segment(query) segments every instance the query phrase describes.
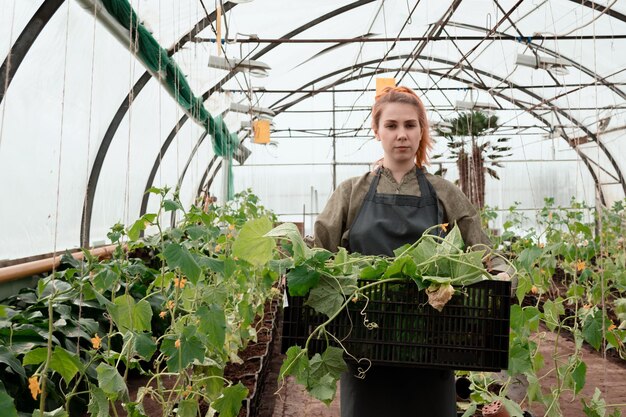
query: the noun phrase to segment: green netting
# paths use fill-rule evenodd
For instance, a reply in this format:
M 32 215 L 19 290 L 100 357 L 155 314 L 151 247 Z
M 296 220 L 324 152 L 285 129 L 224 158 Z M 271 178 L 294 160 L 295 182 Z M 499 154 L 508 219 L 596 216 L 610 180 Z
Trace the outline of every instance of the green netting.
M 136 55 L 153 74 L 157 74 L 163 79 L 168 90 L 191 118 L 203 126 L 211 136 L 213 148 L 216 155 L 230 158 L 238 145 L 238 138 L 236 134 L 231 134 L 220 116 L 214 118 L 206 109 L 200 97 L 195 96 L 185 77 L 176 63 L 150 33 L 140 22 L 136 14 L 127 0 L 100 0 L 107 11 L 113 17 L 125 28 L 129 30 L 132 45 L 136 46 Z M 230 177 L 232 182 L 232 172 Z

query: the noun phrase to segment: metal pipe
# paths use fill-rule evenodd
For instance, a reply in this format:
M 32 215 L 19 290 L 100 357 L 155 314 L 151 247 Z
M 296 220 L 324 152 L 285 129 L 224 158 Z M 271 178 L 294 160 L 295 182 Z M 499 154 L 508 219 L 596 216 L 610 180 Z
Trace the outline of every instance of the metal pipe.
M 0 268 L 0 283 L 8 282 L 20 279 L 26 277 L 50 271 L 59 266 L 63 255 L 59 255 L 45 259 L 23 263 L 2 268 Z M 101 259 L 107 258 L 111 256 L 117 246 L 118 245 L 110 245 L 93 249 L 90 251 L 91 255 L 95 256 Z M 71 254 L 74 259 L 81 260 L 85 257 L 83 251 L 78 251 Z
M 236 38 L 222 39 L 222 42 L 229 43 L 279 44 L 292 43 L 297 44 L 338 43 L 342 44 L 349 43 L 395 42 L 442 41 L 470 41 L 509 40 L 521 43 L 528 44 L 534 41 L 540 42 L 554 40 L 554 41 L 569 40 L 577 41 L 584 40 L 606 40 L 625 39 L 626 35 L 621 34 L 613 35 L 602 35 L 558 36 L 547 34 L 534 34 L 527 36 L 518 36 L 498 34 L 488 36 L 432 36 L 400 37 L 396 38 L 392 37 L 374 38 L 368 37 L 312 39 L 274 38 L 262 38 L 252 37 L 245 39 Z M 213 43 L 217 42 L 215 38 L 195 37 L 190 40 L 196 43 L 208 42 Z

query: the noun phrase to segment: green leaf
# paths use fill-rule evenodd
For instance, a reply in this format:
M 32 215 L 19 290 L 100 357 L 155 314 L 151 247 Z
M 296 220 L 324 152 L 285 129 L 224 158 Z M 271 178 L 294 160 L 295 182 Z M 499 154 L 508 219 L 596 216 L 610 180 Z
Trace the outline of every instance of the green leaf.
M 524 373 L 532 370 L 532 364 L 529 347 L 527 344 L 522 344 L 518 342 L 513 344 L 510 348 L 509 353 L 509 364 L 508 373 L 511 375 L 515 375 Z
M 340 269 L 343 274 L 351 273 L 351 265 L 347 264 L 346 263 L 349 257 L 348 253 L 346 249 L 342 247 L 339 247 L 334 259 L 333 264 L 335 266 L 340 265 Z
M 437 249 L 438 245 L 435 241 L 433 237 L 429 236 L 425 236 L 415 249 L 410 253 L 414 260 L 415 264 L 420 264 L 425 262 L 432 258 L 437 253 Z
M 560 322 L 559 311 L 559 304 L 555 303 L 551 300 L 546 300 L 543 307 L 544 311 L 544 320 L 548 328 L 553 332 Z
M 117 369 L 105 363 L 100 363 L 96 369 L 99 388 L 106 394 L 107 398 L 112 400 L 128 398 L 128 389 L 122 377 L 118 372 Z
M 104 391 L 98 387 L 94 385 L 90 385 L 89 392 L 90 396 L 90 400 L 88 406 L 88 411 L 91 417 L 109 417 L 109 401 Z
M 123 405 L 126 410 L 128 414 L 128 416 L 126 417 L 148 417 L 145 411 L 141 402 L 127 402 L 123 403 Z M 141 391 L 142 387 L 138 389 Z
M 306 265 L 300 265 L 291 270 L 286 276 L 290 296 L 305 296 L 311 288 L 315 287 L 318 283 L 320 278 L 320 273 Z
M 156 214 L 152 213 L 147 213 L 142 216 L 127 230 L 127 234 L 130 239 L 134 241 L 138 240 L 142 231 L 144 231 L 156 218 Z
M 518 261 L 522 267 L 526 269 L 527 271 L 531 272 L 532 266 L 539 256 L 542 254 L 543 250 L 537 246 L 532 246 L 534 247 L 526 248 L 519 254 Z
M 583 398 L 581 400 L 583 404 L 583 411 L 587 417 L 604 417 L 606 413 L 606 405 L 605 400 L 601 398 L 601 394 L 600 390 L 596 386 L 594 394 L 589 403 Z
M 15 372 L 21 376 L 26 380 L 26 374 L 24 369 L 17 358 L 13 351 L 4 346 L 0 346 L 0 363 L 3 363 L 7 365 Z
M 516 402 L 504 397 L 499 397 L 498 399 L 502 402 L 511 417 L 523 417 L 524 415 L 523 411 L 520 407 Z
M 111 291 L 114 287 L 114 283 L 119 279 L 119 275 L 106 266 L 93 276 L 93 285 L 96 290 L 100 292 Z
M 63 407 L 60 407 L 52 411 L 40 413 L 42 411 L 38 410 L 33 411 L 32 417 L 69 417 L 67 412 L 65 411 Z
M 155 352 L 157 348 L 156 344 L 152 337 L 151 333 L 136 333 L 134 343 L 134 349 L 140 357 L 147 361 L 151 359 Z
M 532 282 L 530 276 L 526 273 L 518 273 L 518 280 L 517 287 L 515 293 L 519 304 L 522 304 L 523 299 L 524 299 L 526 294 L 532 290 Z
M 468 408 L 461 417 L 473 417 L 477 409 L 477 404 L 473 402 L 472 402 Z
M 583 324 L 583 328 L 582 333 L 584 340 L 594 347 L 597 351 L 600 349 L 602 342 L 602 326 L 603 322 L 602 315 L 600 311 L 596 310 L 595 312 L 588 314 Z M 605 321 L 605 326 L 607 329 L 610 322 L 607 318 Z
M 146 331 L 151 331 L 152 308 L 147 300 L 141 300 L 137 304 L 132 296 L 125 294 L 115 298 L 113 306 L 108 307 L 108 311 L 121 332 L 131 331 L 140 333 Z
M 83 365 L 80 360 L 75 354 L 71 353 L 59 346 L 56 346 L 53 353 L 49 364 L 50 368 L 59 373 L 68 385 L 74 376 L 83 369 Z
M 195 417 L 198 415 L 199 409 L 198 401 L 194 399 L 186 399 L 179 402 L 178 407 L 177 416 L 184 417 Z
M 445 237 L 443 242 L 436 247 L 436 253 L 440 255 L 447 255 L 459 253 L 463 252 L 464 246 L 464 242 L 459 228 L 455 224 Z
M 205 306 L 201 306 L 196 313 L 200 320 L 199 327 L 199 332 L 207 336 L 207 340 L 212 347 L 221 351 L 224 347 L 227 326 L 225 313 L 220 306 L 213 304 L 209 307 Z
M 209 231 L 207 227 L 206 226 L 198 225 L 194 225 L 187 227 L 185 230 L 186 232 L 192 240 L 198 240 L 209 236 Z
M 571 376 L 574 383 L 575 396 L 584 388 L 586 381 L 586 370 L 587 370 L 585 362 L 581 360 L 579 360 L 577 365 L 572 372 Z
M 360 271 L 359 277 L 362 279 L 379 279 L 384 273 L 388 269 L 389 263 L 385 260 L 380 260 L 380 259 L 375 262 L 373 266 L 367 266 Z
M 336 382 L 338 381 L 327 374 L 311 383 L 311 384 L 308 388 L 309 393 L 315 398 L 323 402 L 327 405 L 331 405 L 330 404 L 334 398 L 336 391 Z
M 451 269 L 451 276 L 453 279 L 455 285 L 470 285 L 479 281 L 483 280 L 483 275 L 485 272 L 482 262 L 482 258 L 485 252 L 484 250 L 478 250 L 460 254 L 457 258 L 450 259 Z
M 316 311 L 330 317 L 340 309 L 345 300 L 341 289 L 337 282 L 327 277 L 321 277 L 317 287 L 313 288 L 310 292 L 309 296 L 305 304 L 311 307 Z
M 283 237 L 288 239 L 292 244 L 294 255 L 294 259 L 296 263 L 299 263 L 311 256 L 311 249 L 308 248 L 295 224 L 291 223 L 283 223 L 266 233 L 265 236 L 270 237 Z
M 195 258 L 197 263 L 203 268 L 207 268 L 211 271 L 221 274 L 224 274 L 225 262 L 222 260 L 213 258 L 206 256 L 196 256 Z
M 265 236 L 272 228 L 272 223 L 270 219 L 266 217 L 262 217 L 254 220 L 249 220 L 243 227 L 234 241 L 232 248 L 233 255 L 256 266 L 260 266 L 266 264 L 272 257 L 272 252 L 276 245 L 272 237 Z
M 182 206 L 176 201 L 168 199 L 164 200 L 163 201 L 163 207 L 165 212 L 173 211 L 178 210 L 184 211 Z
M 311 359 L 309 363 L 310 367 L 310 371 L 309 378 L 319 379 L 325 375 L 330 375 L 334 380 L 338 380 L 341 376 L 342 373 L 348 370 L 345 360 L 343 358 L 343 349 L 336 347 L 329 346 L 322 355 L 316 353 Z
M 37 348 L 26 353 L 22 359 L 22 363 L 24 366 L 31 365 L 38 365 L 46 360 L 47 356 L 47 348 Z
M 279 380 L 282 380 L 290 375 L 294 375 L 298 383 L 306 385 L 307 383 L 309 371 L 309 361 L 306 350 L 297 346 L 291 346 L 286 353 L 286 357 L 280 369 L 279 376 Z
M 202 361 L 204 358 L 205 352 L 205 348 L 201 341 L 195 336 L 190 337 L 188 338 L 181 336 L 180 341 L 180 348 L 176 348 L 176 336 L 168 336 L 162 341 L 161 351 L 169 357 L 167 361 L 168 371 L 171 372 L 178 372 L 185 368 L 195 360 Z M 189 326 L 188 328 L 193 328 L 193 326 Z
M 248 396 L 248 389 L 244 387 L 241 383 L 224 388 L 223 395 L 212 403 L 212 407 L 219 412 L 220 417 L 235 417 L 237 416 L 242 405 L 242 401 Z
M 383 276 L 383 278 L 404 277 L 414 277 L 416 273 L 416 266 L 414 260 L 409 256 L 404 256 L 395 259 L 388 267 Z
M 0 392 L 0 410 L 2 410 L 2 417 L 19 417 L 15 405 L 14 400 L 3 388 Z
M 163 254 L 168 265 L 172 269 L 179 268 L 184 275 L 195 285 L 196 285 L 201 275 L 201 269 L 195 259 L 187 248 L 179 244 L 171 243 L 166 245 Z

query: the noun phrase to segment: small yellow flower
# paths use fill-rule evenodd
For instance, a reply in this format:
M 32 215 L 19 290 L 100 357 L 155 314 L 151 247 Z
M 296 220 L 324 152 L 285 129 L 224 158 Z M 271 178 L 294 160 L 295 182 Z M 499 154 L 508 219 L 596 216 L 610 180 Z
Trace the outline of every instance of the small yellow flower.
M 39 378 L 35 375 L 29 378 L 29 388 L 31 392 L 31 394 L 34 400 L 36 400 L 38 395 L 42 393 L 39 383 Z
M 449 223 L 448 223 L 441 224 L 441 227 L 444 232 L 447 232 L 448 231 L 448 227 Z
M 545 244 L 543 243 L 539 243 L 538 246 L 540 248 L 544 248 L 545 246 Z
M 235 257 L 234 255 L 233 260 L 238 261 L 239 259 L 236 255 Z
M 218 243 L 215 247 L 215 252 L 218 253 L 221 251 L 221 245 L 219 244 Z
M 229 233 L 225 236 L 229 239 L 232 238 L 232 234 L 230 233 Z
M 578 272 L 579 272 L 585 269 L 586 265 L 587 264 L 583 261 L 579 260 L 576 263 L 576 268 Z
M 231 231 L 235 229 L 235 225 L 231 224 L 229 224 L 228 229 L 231 230 Z
M 551 221 L 553 217 L 553 213 L 550 211 L 548 214 L 548 220 Z
M 180 349 L 181 345 L 181 343 L 180 339 L 177 339 L 175 342 L 175 347 L 178 349 Z
M 531 293 L 536 295 L 537 293 L 538 295 L 538 290 L 537 286 L 533 285 L 531 288 Z
M 593 306 L 590 304 L 586 304 L 582 307 L 585 309 L 589 309 Z
M 611 324 L 607 330 L 610 331 L 611 331 L 617 328 L 618 327 L 614 324 Z
M 183 289 L 187 281 L 187 279 L 183 278 L 174 278 L 174 283 L 175 287 L 182 289 Z
M 173 301 L 171 300 L 169 300 L 167 304 L 167 308 L 171 310 L 172 309 L 173 309 L 175 305 Z
M 91 338 L 92 345 L 95 350 L 98 350 L 101 346 L 101 341 L 102 339 L 98 336 L 97 332 L 93 338 Z
M 355 295 L 352 299 L 352 302 L 356 303 L 358 301 L 358 297 L 356 296 Z
M 167 312 L 165 311 L 161 311 L 159 314 L 159 316 L 163 319 L 167 316 Z

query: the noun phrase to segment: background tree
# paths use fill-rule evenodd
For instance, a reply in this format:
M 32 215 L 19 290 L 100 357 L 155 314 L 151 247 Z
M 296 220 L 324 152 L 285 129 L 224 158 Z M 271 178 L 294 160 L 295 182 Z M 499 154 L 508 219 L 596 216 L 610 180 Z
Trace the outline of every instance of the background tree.
M 505 154 L 512 149 L 507 144 L 510 138 L 505 137 L 494 140 L 488 136 L 498 129 L 498 118 L 494 115 L 488 115 L 479 111 L 470 111 L 472 112 L 461 113 L 458 117 L 445 120 L 447 126 L 439 124 L 436 129 L 439 135 L 444 137 L 451 156 L 456 162 L 459 173 L 458 184 L 463 192 L 476 207 L 482 209 L 484 205 L 485 193 L 485 174 L 489 174 L 492 178 L 499 179 L 498 174 L 493 167 L 503 167 L 497 160 L 512 154 Z M 436 160 L 449 155 L 440 154 L 432 156 L 432 160 Z M 446 170 L 441 168 L 436 174 L 443 175 Z

